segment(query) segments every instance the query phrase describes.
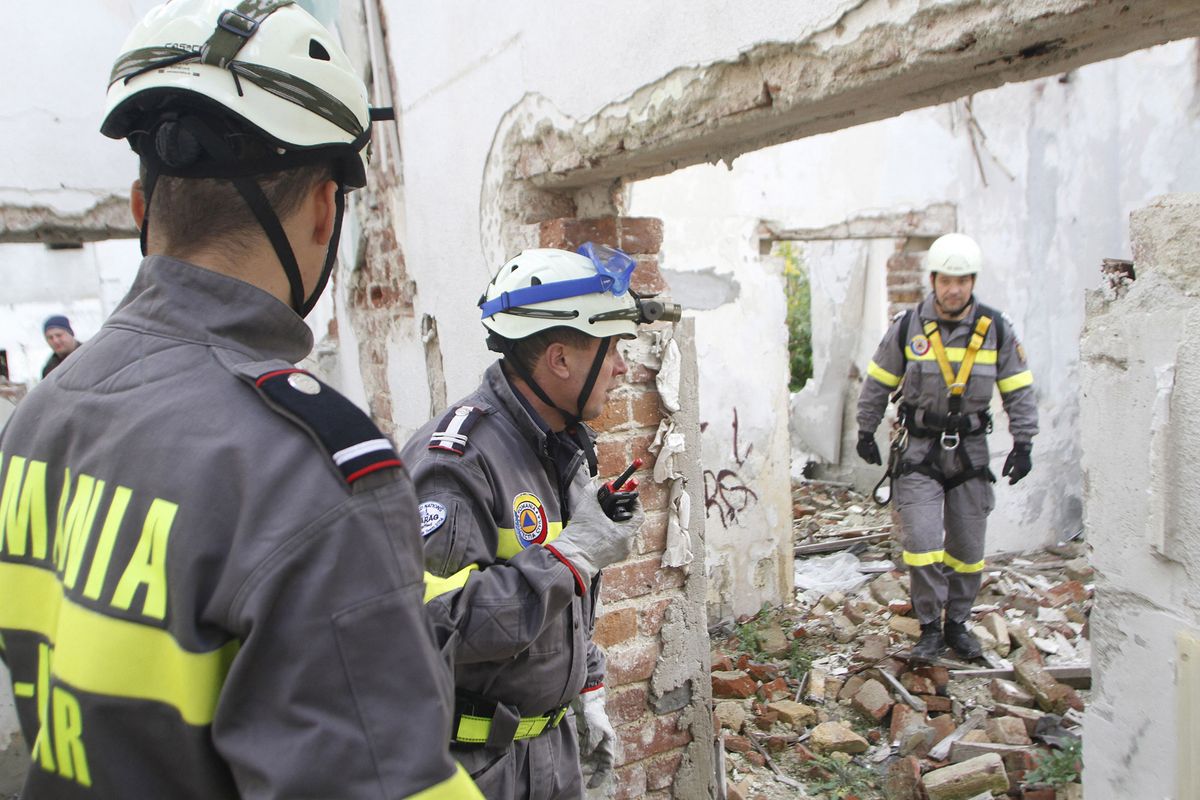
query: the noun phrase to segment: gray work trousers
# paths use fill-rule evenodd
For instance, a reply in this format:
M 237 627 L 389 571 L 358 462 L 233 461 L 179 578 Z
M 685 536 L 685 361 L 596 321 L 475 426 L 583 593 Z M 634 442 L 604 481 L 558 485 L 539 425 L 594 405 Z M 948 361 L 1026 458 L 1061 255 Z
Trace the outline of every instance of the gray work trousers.
M 987 477 L 972 478 L 946 492 L 939 480 L 919 472 L 908 472 L 895 481 L 894 502 L 902 523 L 904 560 L 910 571 L 910 592 L 915 612 L 922 625 L 941 620 L 944 611 L 947 620 L 966 622 L 981 584 L 987 516 L 994 508 L 994 490 Z M 932 448 L 936 451 L 933 461 L 948 480 L 964 471 L 963 459 L 958 450 L 942 450 L 939 439 L 913 437 L 903 457 L 904 463 L 921 463 Z M 988 466 L 987 437 L 977 435 L 963 438 L 959 446 L 973 467 Z
M 515 741 L 504 750 L 476 746 L 461 747 L 452 743 L 450 751 L 470 775 L 487 800 L 578 800 L 584 797 L 580 757 L 573 713 L 569 711 L 559 725 L 535 738 Z

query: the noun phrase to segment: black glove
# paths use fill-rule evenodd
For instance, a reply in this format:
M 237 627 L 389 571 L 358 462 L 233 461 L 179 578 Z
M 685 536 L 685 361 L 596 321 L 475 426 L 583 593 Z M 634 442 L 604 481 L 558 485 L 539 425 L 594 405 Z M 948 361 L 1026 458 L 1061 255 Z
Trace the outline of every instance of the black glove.
M 856 449 L 859 456 L 865 461 L 870 464 L 881 465 L 882 461 L 881 454 L 875 441 L 873 433 L 865 431 L 860 431 Z
M 1002 471 L 1002 476 L 1008 476 L 1010 485 L 1015 484 L 1029 473 L 1032 467 L 1031 456 L 1032 446 L 1030 442 L 1015 442 L 1013 447 L 1007 458 Z

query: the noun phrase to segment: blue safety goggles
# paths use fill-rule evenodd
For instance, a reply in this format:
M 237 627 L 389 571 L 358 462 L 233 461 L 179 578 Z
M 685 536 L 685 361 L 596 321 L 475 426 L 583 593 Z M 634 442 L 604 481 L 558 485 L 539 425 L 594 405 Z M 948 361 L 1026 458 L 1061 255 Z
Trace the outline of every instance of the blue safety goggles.
M 636 266 L 636 260 L 619 249 L 587 242 L 577 251 L 588 258 L 596 268 L 596 274 L 587 277 L 527 287 L 504 293 L 497 297 L 480 304 L 483 320 L 502 312 L 550 318 L 577 316 L 576 312 L 530 309 L 522 307 L 573 297 L 606 292 L 618 297 L 624 295 L 628 290 L 631 276 Z

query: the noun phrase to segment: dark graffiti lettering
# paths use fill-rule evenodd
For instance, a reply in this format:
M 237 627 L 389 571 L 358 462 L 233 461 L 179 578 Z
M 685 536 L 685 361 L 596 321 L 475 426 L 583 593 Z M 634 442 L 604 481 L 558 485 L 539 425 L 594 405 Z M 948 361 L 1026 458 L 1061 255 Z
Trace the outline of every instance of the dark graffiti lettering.
M 723 527 L 727 529 L 730 524 L 737 524 L 740 515 L 753 505 L 759 499 L 755 491 L 741 478 L 736 469 L 724 468 L 717 471 L 711 470 L 704 470 L 704 485 L 706 516 L 715 508 Z M 738 442 L 739 426 L 737 409 L 734 407 L 732 424 L 733 434 L 733 447 L 732 460 L 737 467 L 743 466 L 753 449 L 752 442 L 742 454 Z M 702 423 L 702 431 L 707 428 L 707 423 Z

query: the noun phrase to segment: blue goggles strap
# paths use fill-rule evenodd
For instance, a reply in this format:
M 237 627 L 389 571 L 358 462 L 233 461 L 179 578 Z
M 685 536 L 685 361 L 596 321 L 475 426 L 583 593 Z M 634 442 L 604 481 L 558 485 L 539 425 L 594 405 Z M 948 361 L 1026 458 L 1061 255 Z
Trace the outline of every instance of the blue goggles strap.
M 592 276 L 566 281 L 527 287 L 504 293 L 491 300 L 481 304 L 482 318 L 486 319 L 511 308 L 529 305 L 583 295 L 608 291 L 614 282 L 613 276 L 596 274 Z

